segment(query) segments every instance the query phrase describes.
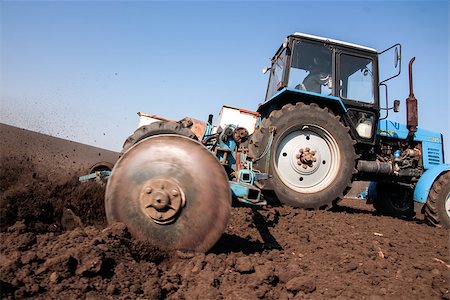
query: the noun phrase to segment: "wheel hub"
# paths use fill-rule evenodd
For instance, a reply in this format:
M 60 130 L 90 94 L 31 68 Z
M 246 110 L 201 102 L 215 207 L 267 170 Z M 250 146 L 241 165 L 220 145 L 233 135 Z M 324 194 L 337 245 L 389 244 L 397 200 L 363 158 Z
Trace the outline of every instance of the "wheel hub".
M 305 149 L 301 148 L 300 147 L 299 152 L 296 156 L 297 160 L 298 158 L 297 164 L 303 168 L 303 169 L 312 168 L 314 163 L 317 161 L 317 158 L 315 157 L 316 151 L 309 149 L 311 148 L 306 147 Z
M 148 180 L 144 185 L 140 197 L 141 208 L 143 212 L 153 220 L 156 224 L 169 224 L 176 220 L 185 204 L 185 197 L 183 191 L 175 180 L 167 177 L 161 177 Z

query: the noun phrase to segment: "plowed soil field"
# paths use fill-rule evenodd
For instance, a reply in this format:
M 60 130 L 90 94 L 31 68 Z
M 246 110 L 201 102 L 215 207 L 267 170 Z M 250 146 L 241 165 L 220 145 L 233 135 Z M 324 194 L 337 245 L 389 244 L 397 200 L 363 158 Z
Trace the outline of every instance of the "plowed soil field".
M 1 222 L 0 243 L 0 273 L 1 297 L 7 299 L 31 298 L 36 299 L 293 299 L 450 299 L 449 288 L 450 263 L 448 230 L 428 226 L 419 219 L 409 221 L 378 215 L 371 207 L 360 200 L 345 199 L 334 211 L 309 211 L 277 206 L 258 208 L 239 206 L 232 209 L 232 217 L 224 234 L 215 246 L 206 254 L 160 250 L 131 238 L 124 224 L 107 225 L 103 207 L 104 187 L 94 183 L 79 184 L 77 177 L 98 161 L 116 161 L 117 153 L 46 136 L 1 124 L 0 199 Z

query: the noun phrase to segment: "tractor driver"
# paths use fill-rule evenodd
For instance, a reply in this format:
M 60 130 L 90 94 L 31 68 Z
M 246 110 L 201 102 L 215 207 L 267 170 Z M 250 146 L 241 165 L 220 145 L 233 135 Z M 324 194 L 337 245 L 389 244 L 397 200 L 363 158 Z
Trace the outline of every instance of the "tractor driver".
M 331 93 L 332 84 L 331 71 L 331 65 L 330 58 L 327 59 L 327 56 L 319 55 L 314 57 L 311 64 L 309 69 L 309 73 L 304 79 L 301 83 L 296 86 L 296 89 L 306 90 L 307 91 L 322 94 L 322 86 L 327 86 L 330 91 L 327 94 Z

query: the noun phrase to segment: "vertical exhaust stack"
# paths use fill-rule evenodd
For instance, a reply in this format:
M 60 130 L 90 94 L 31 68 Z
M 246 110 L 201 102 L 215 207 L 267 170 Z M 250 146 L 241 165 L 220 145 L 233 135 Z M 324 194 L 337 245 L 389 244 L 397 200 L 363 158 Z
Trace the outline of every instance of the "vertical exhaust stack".
M 414 60 L 415 62 L 415 57 L 414 57 L 410 60 L 409 65 L 409 82 L 410 92 L 408 98 L 406 99 L 407 115 L 407 127 L 409 131 L 408 135 L 408 139 L 412 139 L 413 136 L 417 129 L 418 123 L 418 104 L 417 100 L 414 95 L 413 90 L 413 84 L 412 67 Z

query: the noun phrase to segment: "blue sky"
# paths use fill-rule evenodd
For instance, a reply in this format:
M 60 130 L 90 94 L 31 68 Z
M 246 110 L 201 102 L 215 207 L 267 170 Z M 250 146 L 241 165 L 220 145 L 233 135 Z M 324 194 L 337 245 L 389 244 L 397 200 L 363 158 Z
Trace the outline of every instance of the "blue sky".
M 34 130 L 64 138 L 114 150 L 120 150 L 123 142 L 135 129 L 138 121 L 136 113 L 142 111 L 177 120 L 187 116 L 205 120 L 210 112 L 217 116 L 223 103 L 253 110 L 263 101 L 268 78 L 260 72 L 288 34 L 298 31 L 356 43 L 382 50 L 399 41 L 403 46 L 403 71 L 400 77 L 389 82 L 389 97 L 402 100 L 401 112 L 391 116 L 395 121 L 405 122 L 406 109 L 404 101 L 408 94 L 407 63 L 412 56 L 416 56 L 414 82 L 415 94 L 419 101 L 419 125 L 426 129 L 443 132 L 446 140 L 446 156 L 450 158 L 449 82 L 449 1 L 443 1 L 301 1 L 279 2 L 261 1 L 223 2 L 213 1 L 191 2 L 155 1 L 133 2 L 118 1 L 100 2 L 83 1 L 35 2 L 2 1 L 0 5 L 1 35 L 0 122 Z

